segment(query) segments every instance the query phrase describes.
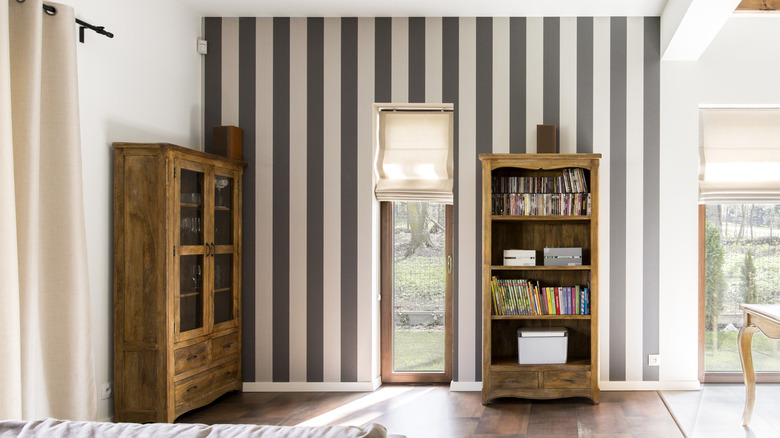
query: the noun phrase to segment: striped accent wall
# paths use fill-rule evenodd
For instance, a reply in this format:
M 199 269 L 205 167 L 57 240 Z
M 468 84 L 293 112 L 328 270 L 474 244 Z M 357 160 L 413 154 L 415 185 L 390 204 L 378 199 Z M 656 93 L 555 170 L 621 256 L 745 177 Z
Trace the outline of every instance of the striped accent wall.
M 480 261 L 481 239 L 479 153 L 535 153 L 537 124 L 558 124 L 558 150 L 563 153 L 601 153 L 600 281 L 601 381 L 658 381 L 660 369 L 647 367 L 646 355 L 659 353 L 659 316 L 660 18 L 654 17 L 392 18 L 205 18 L 204 31 L 210 47 L 205 60 L 205 149 L 211 150 L 210 126 L 237 125 L 244 129 L 244 157 L 249 164 L 244 181 L 243 371 L 246 382 L 322 385 L 369 384 L 378 377 L 378 264 L 377 211 L 372 188 L 373 102 L 446 102 L 455 104 L 455 173 L 454 382 L 481 381 Z

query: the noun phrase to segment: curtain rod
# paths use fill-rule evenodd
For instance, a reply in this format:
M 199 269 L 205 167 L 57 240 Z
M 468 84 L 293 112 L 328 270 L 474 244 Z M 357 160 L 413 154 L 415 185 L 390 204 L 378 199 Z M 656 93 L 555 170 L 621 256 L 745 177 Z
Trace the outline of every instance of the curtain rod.
M 91 30 L 97 33 L 105 36 L 109 38 L 113 38 L 114 34 L 105 30 L 104 26 L 95 26 L 76 18 L 75 21 L 79 26 L 79 41 L 84 44 L 84 29 L 86 28 Z M 56 15 L 56 8 L 50 5 L 43 4 L 43 9 L 47 14 L 52 15 Z M 21 3 L 25 0 L 16 0 Z

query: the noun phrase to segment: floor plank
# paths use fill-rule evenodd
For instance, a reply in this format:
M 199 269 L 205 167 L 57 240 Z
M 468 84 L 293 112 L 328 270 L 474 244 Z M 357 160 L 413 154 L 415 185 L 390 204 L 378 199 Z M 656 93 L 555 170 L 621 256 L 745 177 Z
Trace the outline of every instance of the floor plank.
M 231 393 L 205 407 L 183 415 L 176 421 L 184 423 L 249 423 L 279 425 L 363 425 L 374 422 L 384 425 L 390 434 L 403 435 L 409 438 L 441 438 L 464 437 L 495 438 L 549 438 L 583 437 L 594 438 L 683 437 L 658 393 L 653 391 L 637 392 L 601 392 L 601 404 L 595 405 L 586 399 L 543 400 L 498 399 L 483 407 L 480 392 L 451 392 L 448 385 L 385 385 L 371 393 Z

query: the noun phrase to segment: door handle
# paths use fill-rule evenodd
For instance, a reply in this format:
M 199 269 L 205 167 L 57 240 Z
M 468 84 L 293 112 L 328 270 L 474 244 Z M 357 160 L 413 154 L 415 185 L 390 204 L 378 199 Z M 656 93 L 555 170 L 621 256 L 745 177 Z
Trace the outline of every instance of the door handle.
M 447 273 L 450 274 L 452 273 L 452 261 L 453 263 L 452 255 L 448 255 L 446 265 Z

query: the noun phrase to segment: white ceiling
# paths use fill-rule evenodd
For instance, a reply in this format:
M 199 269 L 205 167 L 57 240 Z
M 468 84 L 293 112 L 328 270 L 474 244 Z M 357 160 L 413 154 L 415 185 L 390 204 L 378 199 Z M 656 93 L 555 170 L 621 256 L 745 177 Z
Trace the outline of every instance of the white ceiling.
M 288 17 L 373 17 L 391 16 L 395 17 L 488 16 L 660 16 L 668 0 L 216 0 L 179 0 L 182 4 L 190 6 L 193 11 L 202 16 L 234 17 L 238 16 L 261 17 L 283 16 Z

